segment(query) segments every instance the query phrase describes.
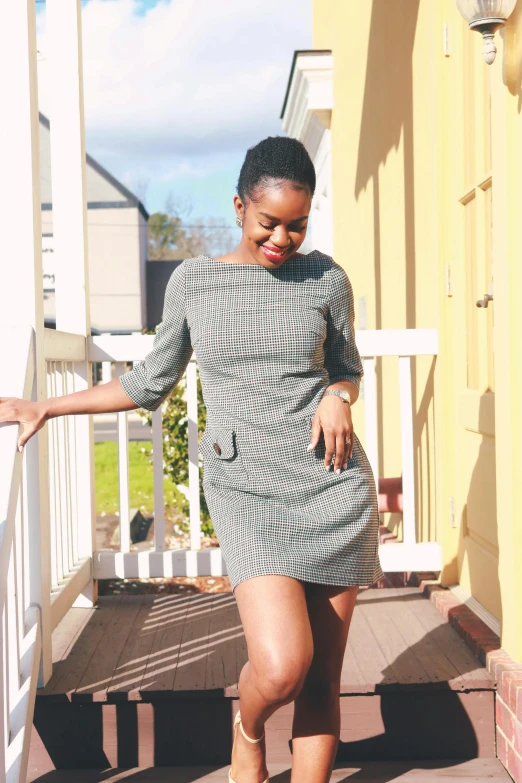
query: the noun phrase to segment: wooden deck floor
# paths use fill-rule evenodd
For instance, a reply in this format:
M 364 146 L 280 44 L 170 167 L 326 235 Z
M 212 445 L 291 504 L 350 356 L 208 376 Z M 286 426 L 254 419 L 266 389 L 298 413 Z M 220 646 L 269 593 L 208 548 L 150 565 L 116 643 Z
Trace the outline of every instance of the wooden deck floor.
M 449 783 L 512 783 L 511 779 L 498 759 L 475 759 L 470 761 L 456 762 L 452 760 L 446 763 L 440 761 L 418 766 L 401 762 L 369 762 L 363 765 L 337 767 L 332 774 L 331 783 L 438 783 L 442 781 Z M 98 772 L 89 770 L 73 771 L 69 770 L 52 772 L 40 779 L 40 783 L 228 783 L 228 766 L 219 769 L 198 767 L 186 768 L 153 768 Z M 290 770 L 287 765 L 279 764 L 270 766 L 270 783 L 290 783 Z
M 71 610 L 54 634 L 55 670 L 46 688 L 38 691 L 29 781 L 56 768 L 61 771 L 42 781 L 76 780 L 59 776 L 73 768 L 98 769 L 77 781 L 122 781 L 106 768 L 146 768 L 148 772 L 133 771 L 134 781 L 162 781 L 161 772 L 149 768 L 177 767 L 171 781 L 221 781 L 230 757 L 233 718 L 238 707 L 237 680 L 248 653 L 233 594 L 217 594 L 125 596 L 103 597 L 95 610 Z M 422 780 L 431 780 L 422 764 L 448 758 L 460 777 L 481 780 L 470 772 L 474 766 L 457 766 L 464 760 L 495 761 L 494 682 L 471 651 L 426 598 L 415 588 L 362 589 L 357 600 L 342 671 L 341 696 L 341 733 L 337 761 L 345 770 L 334 780 L 403 780 L 399 775 L 416 776 L 415 768 L 424 769 Z M 286 781 L 284 770 L 290 768 L 293 704 L 280 708 L 266 723 L 268 764 L 281 768 L 274 780 Z M 398 762 L 407 758 L 407 769 L 393 778 L 380 777 L 383 768 L 354 771 L 352 762 Z M 192 766 L 213 764 L 212 770 L 195 772 Z M 453 781 L 449 769 L 439 774 Z
M 216 594 L 197 594 L 184 597 L 147 595 L 101 597 L 95 610 L 72 609 L 55 633 L 55 664 L 53 676 L 46 688 L 38 691 L 39 697 L 65 694 L 73 701 L 147 700 L 152 693 L 219 689 L 227 696 L 236 696 L 239 673 L 247 658 L 246 643 L 233 594 Z M 471 687 L 492 689 L 491 677 L 455 632 L 416 588 L 360 591 L 354 613 L 342 673 L 342 693 L 363 693 L 415 684 L 417 688 L 465 690 Z

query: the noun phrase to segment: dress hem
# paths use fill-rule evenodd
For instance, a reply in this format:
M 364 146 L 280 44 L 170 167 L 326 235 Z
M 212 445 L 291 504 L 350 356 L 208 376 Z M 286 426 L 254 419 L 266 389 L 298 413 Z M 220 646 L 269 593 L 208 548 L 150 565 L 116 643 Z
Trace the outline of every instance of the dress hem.
M 302 582 L 313 584 L 337 587 L 352 587 L 357 586 L 362 587 L 366 587 L 370 586 L 380 579 L 384 578 L 384 572 L 380 568 L 376 573 L 373 579 L 369 580 L 368 579 L 352 580 L 340 582 L 336 579 L 329 580 L 325 579 L 308 579 L 298 575 L 297 572 L 290 573 L 288 569 L 283 572 L 274 569 L 260 571 L 244 577 L 232 584 L 232 591 L 234 592 L 236 587 L 243 582 L 254 577 L 271 575 L 278 576 L 286 576 Z

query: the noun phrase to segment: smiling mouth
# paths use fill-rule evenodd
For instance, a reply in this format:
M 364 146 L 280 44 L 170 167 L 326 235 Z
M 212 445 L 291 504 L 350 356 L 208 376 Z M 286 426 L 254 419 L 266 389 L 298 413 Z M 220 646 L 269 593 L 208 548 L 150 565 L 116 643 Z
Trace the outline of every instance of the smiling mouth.
M 288 252 L 288 249 L 281 251 L 273 249 L 264 245 L 260 247 L 266 256 L 271 259 L 278 260 L 282 259 Z

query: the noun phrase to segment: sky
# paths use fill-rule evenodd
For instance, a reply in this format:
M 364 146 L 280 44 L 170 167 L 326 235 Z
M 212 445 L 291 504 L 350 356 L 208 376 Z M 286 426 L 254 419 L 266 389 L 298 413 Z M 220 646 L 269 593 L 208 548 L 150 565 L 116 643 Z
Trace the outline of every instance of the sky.
M 266 136 L 283 134 L 280 117 L 294 50 L 312 48 L 312 0 L 87 0 L 82 7 L 85 118 L 87 152 L 145 201 L 149 213 L 163 209 L 170 194 L 176 203 L 191 203 L 191 217 L 220 218 L 234 224 L 232 201 L 241 164 L 247 149 Z M 53 121 L 47 86 L 47 47 L 45 2 L 37 2 L 40 110 Z

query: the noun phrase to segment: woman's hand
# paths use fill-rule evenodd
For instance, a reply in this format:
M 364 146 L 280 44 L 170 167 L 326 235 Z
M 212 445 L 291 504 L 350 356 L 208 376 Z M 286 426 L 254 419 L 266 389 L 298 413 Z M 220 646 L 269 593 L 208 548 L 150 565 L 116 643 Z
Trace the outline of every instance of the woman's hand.
M 21 451 L 29 439 L 39 430 L 43 427 L 46 422 L 47 418 L 43 405 L 39 403 L 16 398 L 0 398 L 0 423 L 17 422 L 22 425 L 22 431 L 18 441 L 18 450 Z
M 334 395 L 323 396 L 312 421 L 312 433 L 308 450 L 316 447 L 320 439 L 321 431 L 323 431 L 326 449 L 325 454 L 325 468 L 330 469 L 331 462 L 335 452 L 334 471 L 339 474 L 342 467 L 346 470 L 348 459 L 352 456 L 353 444 L 353 427 L 350 403 L 346 402 Z

